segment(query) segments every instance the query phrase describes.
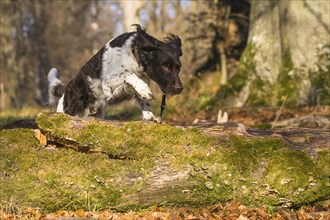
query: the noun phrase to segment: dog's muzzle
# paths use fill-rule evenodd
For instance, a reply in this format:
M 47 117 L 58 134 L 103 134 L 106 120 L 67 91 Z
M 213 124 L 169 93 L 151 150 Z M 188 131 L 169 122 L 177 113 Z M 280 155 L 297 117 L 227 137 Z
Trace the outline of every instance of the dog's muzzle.
M 176 95 L 181 94 L 181 93 L 183 90 L 184 89 L 181 81 L 173 81 L 169 86 L 166 92 L 167 94 L 172 95 Z

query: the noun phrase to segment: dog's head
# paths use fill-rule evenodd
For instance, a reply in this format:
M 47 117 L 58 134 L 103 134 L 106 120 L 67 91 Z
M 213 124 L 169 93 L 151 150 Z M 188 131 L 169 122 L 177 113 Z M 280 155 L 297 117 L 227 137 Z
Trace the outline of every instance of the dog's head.
M 181 63 L 179 58 L 182 54 L 181 45 L 181 41 L 179 37 L 171 34 L 166 37 L 164 41 L 160 41 L 153 37 L 147 34 L 141 27 L 137 25 L 137 29 L 136 33 L 135 44 L 133 51 L 139 63 L 150 78 L 157 83 L 162 91 L 167 94 L 174 95 L 179 94 L 183 91 L 183 86 L 181 81 L 179 77 L 180 67 L 181 69 Z

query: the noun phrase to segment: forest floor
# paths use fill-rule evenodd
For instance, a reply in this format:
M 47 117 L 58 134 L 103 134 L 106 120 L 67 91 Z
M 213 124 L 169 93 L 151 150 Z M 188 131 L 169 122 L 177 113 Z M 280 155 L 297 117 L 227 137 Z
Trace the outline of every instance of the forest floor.
M 330 219 L 329 205 L 320 205 L 301 207 L 295 210 L 293 209 L 282 208 L 277 210 L 267 210 L 263 207 L 257 208 L 250 208 L 243 205 L 236 201 L 231 201 L 224 205 L 218 204 L 211 206 L 199 208 L 191 208 L 185 207 L 177 208 L 164 208 L 160 207 L 156 204 L 148 209 L 139 212 L 133 211 L 123 212 L 110 210 L 96 211 L 88 211 L 81 209 L 73 211 L 62 210 L 52 213 L 42 214 L 40 210 L 28 207 L 21 210 L 14 210 L 14 207 L 3 207 L 0 211 L 0 219 L 64 219 L 68 220 L 79 219 L 89 219 L 128 220 L 185 220 L 183 219 L 192 220 L 244 220 L 252 219 L 261 220 L 268 220 L 266 219 L 279 220 L 290 219 L 309 220 L 326 220 Z

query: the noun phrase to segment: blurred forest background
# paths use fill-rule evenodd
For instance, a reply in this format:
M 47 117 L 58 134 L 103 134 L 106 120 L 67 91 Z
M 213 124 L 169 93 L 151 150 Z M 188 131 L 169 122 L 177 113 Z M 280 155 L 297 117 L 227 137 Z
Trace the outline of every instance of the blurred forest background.
M 138 23 L 145 27 L 150 34 L 160 39 L 170 32 L 180 36 L 183 43 L 182 70 L 180 74 L 184 82 L 185 89 L 182 95 L 169 99 L 169 108 L 167 113 L 179 116 L 204 114 L 200 117 L 209 118 L 221 108 L 260 107 L 278 107 L 284 104 L 289 107 L 314 106 L 330 106 L 330 5 L 328 0 L 199 0 L 192 1 L 184 0 L 124 0 L 120 1 L 112 0 L 99 1 L 94 0 L 0 0 L 1 50 L 0 56 L 1 66 L 0 100 L 1 110 L 27 107 L 45 107 L 47 102 L 47 73 L 53 67 L 58 68 L 62 80 L 67 83 L 92 56 L 112 38 L 126 31 L 131 31 L 131 24 Z

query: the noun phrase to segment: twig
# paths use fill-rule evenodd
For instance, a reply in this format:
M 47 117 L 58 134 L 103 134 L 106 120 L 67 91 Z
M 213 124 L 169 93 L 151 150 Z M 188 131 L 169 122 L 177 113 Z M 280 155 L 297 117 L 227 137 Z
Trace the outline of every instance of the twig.
M 284 98 L 281 106 L 277 113 L 273 123 L 272 122 L 272 127 L 270 128 L 274 128 L 275 125 L 279 118 L 281 114 L 281 112 L 284 106 L 287 99 L 287 94 Z

